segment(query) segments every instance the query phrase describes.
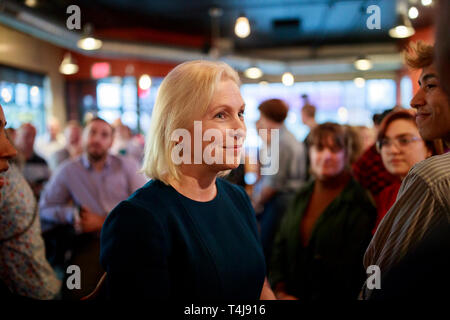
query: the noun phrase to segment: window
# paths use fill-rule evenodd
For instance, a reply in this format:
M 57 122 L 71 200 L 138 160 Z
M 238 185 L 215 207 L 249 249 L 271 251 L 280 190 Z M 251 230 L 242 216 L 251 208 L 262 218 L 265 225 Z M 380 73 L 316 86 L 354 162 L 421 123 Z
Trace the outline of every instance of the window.
M 246 146 L 250 148 L 257 147 L 260 143 L 256 131 L 255 124 L 259 117 L 258 105 L 266 99 L 279 98 L 287 102 L 290 108 L 288 116 L 285 122 L 286 127 L 295 135 L 298 140 L 304 140 L 309 131 L 308 127 L 301 122 L 301 109 L 303 105 L 302 94 L 308 94 L 309 100 L 317 108 L 316 119 L 318 123 L 329 121 L 345 124 L 356 125 L 372 125 L 372 114 L 394 107 L 396 100 L 396 90 L 395 81 L 391 79 L 366 80 L 364 87 L 358 88 L 353 81 L 330 81 L 308 82 L 299 82 L 290 87 L 286 87 L 280 83 L 274 83 L 266 85 L 252 84 L 244 84 L 240 89 L 246 105 L 245 120 L 248 132 L 246 142 Z
M 39 74 L 0 65 L 0 104 L 3 106 L 3 110 L 8 123 L 8 127 L 18 128 L 22 123 L 30 122 L 36 127 L 38 134 L 42 134 L 46 132 L 45 120 L 44 95 L 44 76 Z
M 401 97 L 401 101 L 402 107 L 407 108 L 410 106 L 410 103 L 413 97 L 413 88 L 411 78 L 408 76 L 404 76 L 401 80 L 400 85 Z
M 150 124 L 151 115 L 156 96 L 157 90 L 163 78 L 152 78 L 152 85 L 149 89 L 145 90 L 138 89 L 136 78 L 132 77 L 114 77 L 103 79 L 98 81 L 96 86 L 97 104 L 97 111 L 93 106 L 91 100 L 86 96 L 83 103 L 85 111 L 96 111 L 100 117 L 111 123 L 120 118 L 122 123 L 128 126 L 135 132 L 146 133 Z

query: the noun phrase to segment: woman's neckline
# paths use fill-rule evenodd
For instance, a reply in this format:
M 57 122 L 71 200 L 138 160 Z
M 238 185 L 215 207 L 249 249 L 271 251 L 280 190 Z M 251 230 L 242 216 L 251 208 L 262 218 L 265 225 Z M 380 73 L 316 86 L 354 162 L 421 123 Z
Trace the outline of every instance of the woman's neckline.
M 183 199 L 187 200 L 186 201 L 194 203 L 200 205 L 210 204 L 215 202 L 218 199 L 219 195 L 219 185 L 217 177 L 215 181 L 216 189 L 216 195 L 211 200 L 203 201 L 196 200 L 188 197 L 184 195 L 177 190 L 170 184 L 169 185 L 170 188 Z

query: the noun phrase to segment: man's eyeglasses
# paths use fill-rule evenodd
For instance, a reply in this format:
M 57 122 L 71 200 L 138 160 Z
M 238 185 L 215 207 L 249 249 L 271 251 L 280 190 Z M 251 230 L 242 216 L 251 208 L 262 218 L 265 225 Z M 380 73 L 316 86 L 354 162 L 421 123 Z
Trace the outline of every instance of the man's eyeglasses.
M 408 146 L 410 144 L 417 141 L 422 141 L 422 139 L 418 137 L 404 137 L 400 136 L 402 137 L 397 137 L 392 139 L 384 138 L 376 142 L 376 147 L 378 152 L 381 152 L 382 148 L 391 147 L 393 143 L 394 144 L 399 148 L 403 148 Z

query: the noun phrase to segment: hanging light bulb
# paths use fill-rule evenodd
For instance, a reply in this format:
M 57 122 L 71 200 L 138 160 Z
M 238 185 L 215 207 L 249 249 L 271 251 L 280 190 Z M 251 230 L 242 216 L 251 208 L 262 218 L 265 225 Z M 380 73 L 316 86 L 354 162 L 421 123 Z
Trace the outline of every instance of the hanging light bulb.
M 38 96 L 39 92 L 39 88 L 36 86 L 32 86 L 30 89 L 30 95 L 34 97 Z
M 257 67 L 250 67 L 244 71 L 244 75 L 248 78 L 253 79 L 258 79 L 262 77 L 263 75 L 263 73 L 261 69 Z
M 357 77 L 353 79 L 355 86 L 359 88 L 363 88 L 365 85 L 365 79 L 362 77 Z
M 408 11 L 408 15 L 410 19 L 415 19 L 419 16 L 419 12 L 417 8 L 413 6 L 414 7 L 411 7 Z
M 251 31 L 249 21 L 244 15 L 241 15 L 241 16 L 237 18 L 235 25 L 235 33 L 238 37 L 243 38 L 244 38 L 248 37 Z
M 397 18 L 397 22 L 395 26 L 389 30 L 389 35 L 393 38 L 406 38 L 412 36 L 415 32 L 414 28 L 412 26 L 411 22 L 405 14 L 399 14 Z
M 72 57 L 70 53 L 66 53 L 64 56 L 63 60 L 59 68 L 60 73 L 67 75 L 71 75 L 77 73 L 79 69 L 79 68 L 75 61 Z
M 25 5 L 32 8 L 36 7 L 38 5 L 38 1 L 36 0 L 25 0 Z
M 84 37 L 79 40 L 78 39 L 77 46 L 82 49 L 90 51 L 91 50 L 95 50 L 99 49 L 102 45 L 102 41 L 93 37 Z
M 139 85 L 140 89 L 145 90 L 149 89 L 151 86 L 152 80 L 151 82 L 151 77 L 147 74 L 143 74 L 139 79 Z
M 292 86 L 294 83 L 294 78 L 293 74 L 289 72 L 285 72 L 282 76 L 282 83 L 286 86 Z
M 355 68 L 358 70 L 364 71 L 369 70 L 373 67 L 373 64 L 371 60 L 366 57 L 359 57 L 354 63 Z
M 1 96 L 3 100 L 5 103 L 9 103 L 12 99 L 12 96 L 10 90 L 7 88 L 3 88 L 1 92 Z
M 338 110 L 338 117 L 341 123 L 346 123 L 348 120 L 348 112 L 347 108 L 343 107 L 340 107 Z
M 89 51 L 94 50 L 100 49 L 102 45 L 102 41 L 93 37 L 92 26 L 93 25 L 87 24 L 86 25 L 83 32 L 84 35 L 78 40 L 77 45 L 81 49 Z

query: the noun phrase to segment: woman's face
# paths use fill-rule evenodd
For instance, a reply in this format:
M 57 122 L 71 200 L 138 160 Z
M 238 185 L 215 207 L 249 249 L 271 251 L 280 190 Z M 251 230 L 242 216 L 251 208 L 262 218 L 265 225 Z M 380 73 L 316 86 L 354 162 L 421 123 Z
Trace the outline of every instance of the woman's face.
M 404 119 L 398 119 L 391 122 L 388 126 L 384 138 L 381 143 L 381 155 L 384 166 L 390 173 L 399 177 L 404 178 L 413 165 L 431 156 L 431 152 L 427 148 L 419 133 L 417 126 L 412 121 Z
M 241 153 L 246 134 L 246 127 L 244 121 L 244 114 L 245 104 L 240 93 L 238 85 L 232 80 L 223 80 L 218 85 L 206 112 L 201 119 L 202 123 L 202 132 L 204 140 L 202 144 L 203 158 L 203 162 L 215 171 L 221 171 L 235 168 L 239 165 L 241 157 Z
M 319 180 L 325 180 L 336 176 L 343 172 L 345 167 L 346 159 L 346 154 L 344 149 L 336 145 L 331 135 L 327 135 L 325 139 L 317 144 L 313 144 L 310 149 L 311 169 L 315 177 Z

